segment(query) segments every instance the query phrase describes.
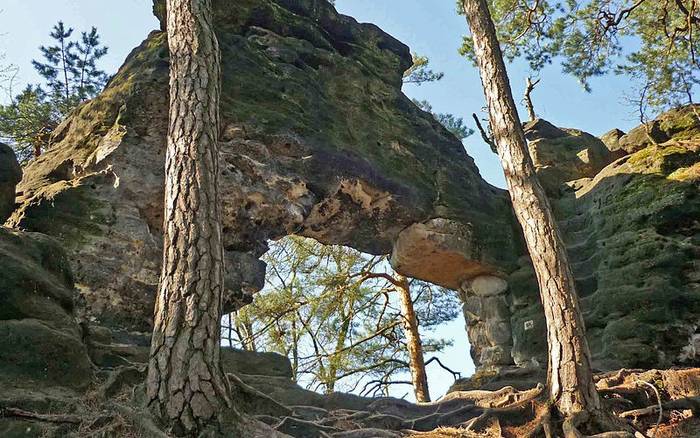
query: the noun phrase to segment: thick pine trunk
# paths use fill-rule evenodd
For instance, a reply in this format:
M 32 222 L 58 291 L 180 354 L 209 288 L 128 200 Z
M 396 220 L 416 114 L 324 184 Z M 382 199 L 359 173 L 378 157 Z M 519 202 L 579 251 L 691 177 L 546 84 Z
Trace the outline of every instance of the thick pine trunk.
M 395 285 L 400 298 L 401 309 L 409 359 L 409 366 L 411 374 L 415 397 L 418 402 L 430 402 L 430 397 L 425 366 L 422 343 L 419 332 L 418 320 L 416 315 L 411 296 L 409 282 L 406 277 L 396 274 L 395 277 L 396 280 Z
M 163 266 L 156 306 L 147 388 L 151 408 L 179 435 L 194 435 L 208 424 L 216 422 L 221 411 L 232 405 L 228 383 L 220 365 L 220 326 L 223 279 L 223 251 L 218 190 L 218 145 L 220 77 L 219 47 L 212 25 L 211 0 L 167 0 L 167 28 L 170 53 L 170 117 L 166 162 Z
M 585 330 L 574 281 L 565 248 L 548 200 L 536 176 L 512 94 L 504 62 L 486 0 L 464 0 L 463 4 L 473 38 L 475 51 L 488 108 L 491 128 L 505 174 L 515 213 L 522 227 L 538 281 L 547 324 L 549 355 L 548 385 L 551 400 L 563 415 L 570 416 L 586 411 L 596 411 L 600 409 L 600 401 L 593 381 L 589 349 L 585 335 Z

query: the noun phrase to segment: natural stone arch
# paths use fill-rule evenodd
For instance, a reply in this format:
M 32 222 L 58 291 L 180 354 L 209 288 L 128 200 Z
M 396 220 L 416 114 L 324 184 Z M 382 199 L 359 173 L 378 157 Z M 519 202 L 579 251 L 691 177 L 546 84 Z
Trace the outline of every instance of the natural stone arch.
M 216 2 L 216 24 L 223 53 L 221 194 L 225 243 L 231 267 L 228 285 L 234 290 L 231 303 L 258 289 L 261 266 L 255 260 L 265 251 L 265 241 L 296 233 L 330 244 L 342 244 L 373 254 L 392 254 L 398 272 L 454 289 L 471 276 L 509 271 L 521 247 L 505 192 L 486 183 L 459 141 L 400 92 L 402 73 L 411 63 L 410 49 L 376 27 L 339 14 L 325 1 L 252 1 Z M 84 302 L 86 317 L 96 323 L 132 331 L 149 331 L 153 298 L 159 276 L 163 170 L 167 116 L 168 51 L 163 31 L 154 31 L 129 57 L 101 95 L 82 106 L 54 132 L 53 147 L 27 167 L 20 188 L 20 206 L 9 221 L 12 226 L 57 236 L 67 248 Z M 434 259 L 451 260 L 439 270 Z

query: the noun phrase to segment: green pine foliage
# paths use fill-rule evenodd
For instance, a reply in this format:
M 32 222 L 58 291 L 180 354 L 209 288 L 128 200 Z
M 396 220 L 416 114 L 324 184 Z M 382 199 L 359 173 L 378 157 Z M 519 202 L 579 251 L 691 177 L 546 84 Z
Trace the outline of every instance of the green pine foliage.
M 700 16 L 695 0 L 572 0 L 556 1 L 488 0 L 504 55 L 509 60 L 522 58 L 528 61 L 532 69 L 536 71 L 553 62 L 560 62 L 565 73 L 574 75 L 588 91 L 591 78 L 611 73 L 627 75 L 635 81 L 634 97 L 630 100 L 643 112 L 646 108 L 660 110 L 692 102 L 694 91 L 700 82 L 699 55 Z M 465 38 L 461 53 L 473 61 L 474 56 L 471 38 Z M 458 11 L 463 8 L 458 0 Z
M 274 351 L 289 357 L 296 381 L 310 389 L 326 393 L 342 390 L 367 395 L 384 395 L 399 374 L 409 371 L 399 303 L 391 283 L 370 274 L 392 274 L 384 257 L 370 256 L 343 246 L 320 244 L 314 240 L 300 237 L 288 237 L 272 244 L 264 259 L 268 265 L 267 287 L 255 297 L 254 302 L 240 310 L 231 318 L 234 343 L 245 348 L 261 351 Z M 454 293 L 414 279 L 411 285 L 420 326 L 424 336 L 437 326 L 458 316 L 459 305 Z M 423 336 L 425 355 L 443 350 L 450 342 Z
M 431 104 L 425 100 L 420 101 L 413 98 L 413 103 L 423 110 L 432 114 L 435 119 L 444 127 L 454 135 L 461 141 L 474 134 L 474 130 L 468 127 L 464 122 L 463 118 L 454 116 L 454 115 L 446 113 L 435 113 Z
M 413 54 L 413 65 L 403 74 L 403 81 L 404 85 L 412 84 L 420 87 L 422 84 L 440 81 L 444 77 L 444 73 L 432 71 L 429 66 L 430 62 L 428 57 Z M 420 101 L 416 99 L 411 99 L 415 104 L 424 111 L 428 112 L 444 127 L 453 134 L 461 141 L 472 135 L 475 132 L 465 124 L 463 118 L 447 113 L 435 113 L 431 104 L 425 100 Z
M 413 54 L 413 65 L 403 74 L 403 84 L 414 84 L 419 86 L 423 84 L 438 81 L 444 77 L 444 73 L 440 72 L 435 72 L 429 68 L 429 60 L 427 57 Z
M 25 162 L 33 156 L 38 156 L 50 146 L 52 132 L 68 114 L 84 101 L 97 95 L 104 87 L 108 79 L 107 74 L 98 68 L 97 64 L 107 53 L 108 48 L 102 45 L 97 29 L 93 27 L 89 32 L 82 32 L 79 37 L 74 38 L 74 29 L 66 27 L 62 21 L 57 23 L 50 34 L 53 45 L 40 47 L 41 59 L 32 62 L 34 68 L 43 79 L 45 83 L 29 85 L 21 92 L 13 97 L 9 104 L 0 106 L 0 138 L 12 145 L 21 161 Z

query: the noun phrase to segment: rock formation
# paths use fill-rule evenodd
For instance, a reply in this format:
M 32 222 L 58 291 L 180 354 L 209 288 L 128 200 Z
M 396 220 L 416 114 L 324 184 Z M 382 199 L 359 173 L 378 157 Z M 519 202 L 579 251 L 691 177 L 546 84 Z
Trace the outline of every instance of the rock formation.
M 338 14 L 325 0 L 217 0 L 217 26 L 223 54 L 222 191 L 227 259 L 228 309 L 241 305 L 263 286 L 266 266 L 259 260 L 268 240 L 298 234 L 379 254 L 389 254 L 397 271 L 460 291 L 478 376 L 454 388 L 499 389 L 495 391 L 456 392 L 437 402 L 418 406 L 396 399 L 372 400 L 345 394 L 318 395 L 292 382 L 289 362 L 282 356 L 225 350 L 222 358 L 241 409 L 261 422 L 246 425 L 259 437 L 398 437 L 403 429 L 427 431 L 443 426 L 477 424 L 486 409 L 516 405 L 538 394 L 535 384 L 545 363 L 545 328 L 535 279 L 504 192 L 485 183 L 461 143 L 401 93 L 401 74 L 412 61 L 407 47 L 375 27 Z M 0 223 L 10 214 L 0 238 L 0 436 L 75 436 L 77 429 L 99 436 L 126 436 L 136 430 L 158 437 L 163 434 L 138 407 L 150 339 L 152 306 L 159 273 L 168 68 L 167 47 L 163 31 L 154 31 L 131 55 L 100 96 L 83 105 L 55 131 L 52 148 L 24 169 L 24 179 L 11 151 L 0 144 Z M 567 243 L 583 306 L 596 368 L 693 366 L 700 364 L 700 137 L 699 106 L 674 110 L 626 134 L 616 129 L 599 139 L 578 130 L 558 128 L 541 119 L 527 125 L 532 156 L 549 195 Z M 670 425 L 686 410 L 700 410 L 684 397 L 700 397 L 700 371 L 609 372 L 598 377 L 598 388 L 615 400 L 622 394 L 640 409 L 655 402 L 636 387 L 638 381 L 663 383 L 662 401 L 676 407 Z M 683 431 L 689 437 L 699 430 L 697 421 Z M 502 387 L 505 382 L 527 392 Z
M 0 387 L 7 396 L 35 386 L 51 386 L 56 385 L 74 389 L 84 389 L 92 383 L 92 366 L 83 341 L 83 333 L 75 317 L 75 301 L 77 297 L 67 257 L 56 241 L 42 234 L 16 232 L 0 227 L 0 368 Z
M 659 144 L 650 144 L 644 127 L 636 128 L 626 135 L 620 131 L 606 134 L 607 147 L 598 139 L 576 130 L 560 129 L 542 120 L 527 124 L 527 135 L 539 176 L 546 187 L 566 242 L 583 307 L 594 364 L 600 370 L 700 364 L 700 274 L 700 122 L 691 106 L 663 114 L 649 125 L 657 127 Z M 483 375 L 512 365 L 540 368 L 546 366 L 546 329 L 533 272 L 527 257 L 522 257 L 519 268 L 507 277 L 507 292 L 494 279 L 481 284 L 495 284 L 487 290 L 470 280 L 461 290 L 474 359 Z M 635 151 L 611 162 L 620 149 L 616 145 Z M 504 336 L 509 328 L 512 336 Z
M 223 54 L 222 133 L 222 189 L 225 241 L 229 262 L 229 310 L 261 287 L 264 268 L 257 259 L 266 249 L 266 241 L 295 233 L 381 255 L 393 251 L 400 272 L 453 288 L 472 275 L 504 273 L 513 267 L 519 245 L 505 192 L 486 184 L 460 142 L 401 92 L 402 72 L 411 65 L 410 49 L 377 28 L 338 14 L 326 0 L 217 1 L 217 30 Z M 154 31 L 131 55 L 100 96 L 82 106 L 55 131 L 52 148 L 26 168 L 19 208 L 8 223 L 16 228 L 46 233 L 59 239 L 68 251 L 88 318 L 108 326 L 140 331 L 150 331 L 153 298 L 159 275 L 168 72 L 168 51 L 163 31 Z M 439 258 L 451 260 L 447 270 L 426 269 Z M 163 7 L 156 1 L 157 14 Z

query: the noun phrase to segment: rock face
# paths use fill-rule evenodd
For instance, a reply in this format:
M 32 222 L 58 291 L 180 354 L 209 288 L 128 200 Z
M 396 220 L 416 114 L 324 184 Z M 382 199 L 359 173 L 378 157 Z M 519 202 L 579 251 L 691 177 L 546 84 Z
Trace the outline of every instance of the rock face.
M 377 254 L 390 252 L 403 230 L 415 225 L 431 228 L 437 219 L 450 224 L 442 241 L 453 235 L 464 238 L 456 248 L 447 248 L 438 240 L 411 243 L 422 252 L 400 253 L 413 261 L 410 266 L 399 263 L 401 272 L 453 288 L 471 276 L 509 271 L 515 260 L 519 245 L 505 192 L 486 184 L 460 142 L 401 93 L 402 72 L 411 65 L 410 49 L 375 27 L 338 14 L 326 0 L 247 0 L 232 2 L 220 0 L 216 3 L 216 25 L 223 56 L 221 195 L 226 249 L 232 266 L 248 266 L 240 271 L 250 278 L 230 278 L 229 309 L 260 287 L 261 267 L 255 261 L 266 249 L 266 241 L 295 233 Z M 156 30 L 134 51 L 101 95 L 81 107 L 55 131 L 54 147 L 27 167 L 20 188 L 25 196 L 9 223 L 21 229 L 44 232 L 61 240 L 67 248 L 89 318 L 105 325 L 143 331 L 150 330 L 153 298 L 159 273 L 168 88 L 168 53 L 165 33 Z M 450 273 L 418 269 L 432 250 L 452 257 L 454 269 Z M 156 3 L 155 12 L 162 11 L 162 3 Z
M 22 172 L 13 150 L 7 145 L 0 143 L 0 224 L 2 224 L 10 215 L 15 208 L 15 194 L 16 186 L 20 181 L 22 177 Z
M 19 233 L 0 227 L 0 264 L 2 271 L 0 278 L 0 387 L 7 389 L 27 388 L 33 385 L 60 385 L 77 389 L 84 388 L 91 383 L 92 367 L 82 340 L 82 333 L 73 313 L 77 294 L 73 286 L 73 281 L 66 255 L 54 240 L 46 236 L 34 233 Z
M 587 134 L 562 136 L 562 130 L 540 121 L 529 129 L 528 136 L 539 175 L 547 181 L 547 190 L 567 246 L 582 303 L 594 364 L 599 369 L 662 367 L 700 363 L 700 161 L 700 131 L 693 119 L 693 107 L 664 114 L 650 125 L 662 127 L 669 137 L 659 145 L 649 145 L 638 135 L 640 127 L 618 137 L 619 144 L 635 151 L 605 166 L 607 159 L 597 141 Z M 462 288 L 474 358 L 483 372 L 514 363 L 520 367 L 546 367 L 546 328 L 533 271 L 528 258 L 519 260 L 520 267 L 508 276 L 508 292 L 490 299 L 475 292 L 471 282 Z M 585 163 L 572 161 L 572 154 L 580 158 L 583 150 L 586 157 L 598 157 Z M 499 336 L 508 321 L 512 337 Z M 511 355 L 491 355 L 486 352 L 506 350 Z M 642 139 L 639 146 L 632 144 L 632 138 Z

